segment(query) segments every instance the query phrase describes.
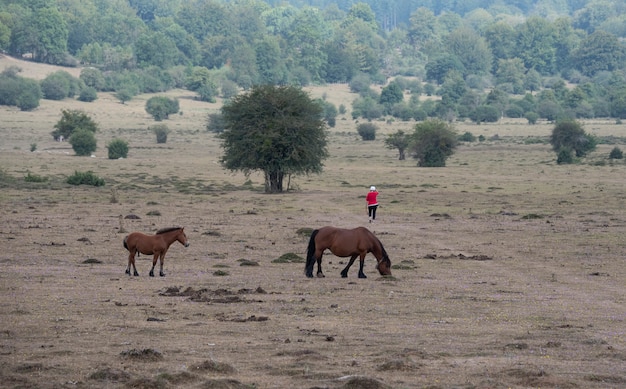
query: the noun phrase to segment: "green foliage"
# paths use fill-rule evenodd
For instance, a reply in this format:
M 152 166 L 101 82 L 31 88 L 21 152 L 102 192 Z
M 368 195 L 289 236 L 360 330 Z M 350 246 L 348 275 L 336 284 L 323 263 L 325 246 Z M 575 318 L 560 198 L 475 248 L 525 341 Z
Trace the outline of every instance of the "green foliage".
M 41 81 L 41 89 L 45 99 L 56 100 L 62 100 L 68 97 L 74 97 L 80 90 L 80 81 L 65 71 L 58 71 L 49 75 Z
M 96 100 L 98 96 L 97 97 L 97 92 L 95 88 L 91 87 L 83 87 L 81 91 L 78 98 L 79 101 L 88 102 L 92 102 Z
M 26 182 L 37 183 L 42 183 L 47 181 L 48 179 L 49 178 L 40 175 L 34 174 L 33 174 L 30 172 L 28 172 L 24 179 Z
M 623 152 L 619 147 L 615 146 L 611 151 L 609 155 L 609 159 L 623 159 Z
M 82 185 L 101 186 L 105 186 L 105 181 L 101 178 L 96 175 L 91 171 L 82 172 L 80 171 L 75 171 L 75 173 L 67 178 L 67 183 L 71 185 Z
M 317 101 L 321 106 L 323 110 L 323 116 L 325 120 L 329 127 L 335 127 L 336 123 L 337 109 L 334 104 L 331 103 L 322 99 L 317 99 Z
M 357 132 L 361 137 L 363 141 L 371 141 L 375 140 L 376 136 L 376 132 L 378 128 L 375 124 L 371 123 L 362 123 L 357 126 Z
M 62 135 L 66 140 L 70 139 L 74 132 L 81 129 L 92 133 L 97 131 L 98 127 L 88 114 L 80 110 L 62 110 L 62 117 L 54 126 L 55 130 L 51 134 L 56 141 Z
M 477 137 L 470 132 L 466 132 L 462 135 L 458 137 L 459 141 L 466 142 L 475 142 Z
M 93 88 L 97 91 L 101 91 L 105 86 L 105 80 L 102 72 L 98 69 L 91 67 L 82 69 L 79 78 L 87 87 Z
M 224 152 L 222 163 L 227 169 L 247 173 L 258 170 L 265 172 L 265 193 L 283 192 L 283 179 L 293 174 L 302 174 L 319 173 L 322 169 L 322 160 L 328 156 L 325 124 L 322 118 L 322 108 L 301 89 L 293 86 L 278 86 L 267 85 L 254 87 L 247 93 L 238 95 L 222 107 L 226 129 L 221 135 Z
M 524 117 L 527 119 L 528 123 L 528 124 L 532 125 L 536 124 L 538 119 L 539 119 L 539 115 L 535 112 L 529 111 L 531 112 L 527 112 Z
M 428 120 L 415 125 L 415 131 L 411 138 L 411 142 L 410 149 L 414 158 L 418 160 L 418 166 L 425 167 L 444 167 L 447 158 L 452 155 L 457 145 L 457 140 L 458 136 L 452 126 L 445 122 L 440 120 Z
M 559 149 L 558 153 L 557 154 L 557 164 L 571 164 L 575 161 L 572 149 L 564 147 L 564 148 Z
M 399 160 L 405 160 L 405 150 L 409 147 L 410 141 L 408 134 L 401 130 L 398 131 L 389 135 L 384 141 L 386 148 L 391 149 L 397 149 L 399 153 Z
M 83 128 L 79 128 L 74 131 L 69 139 L 69 143 L 70 143 L 77 156 L 89 156 L 96 150 L 97 146 L 97 142 L 95 137 L 94 132 L 88 130 Z
M 400 87 L 396 82 L 391 82 L 386 86 L 382 89 L 379 101 L 379 103 L 387 106 L 391 106 L 402 101 L 404 97 L 403 95 L 403 91 Z
M 471 119 L 478 124 L 485 122 L 497 122 L 500 118 L 500 111 L 495 107 L 491 105 L 480 105 L 469 114 L 470 119 Z
M 124 140 L 116 138 L 111 141 L 107 146 L 108 150 L 108 158 L 111 159 L 127 158 L 128 153 L 129 149 L 128 142 Z
M 39 106 L 39 102 L 42 97 L 42 93 L 38 82 L 34 80 L 21 77 L 16 74 L 21 70 L 16 67 L 9 67 L 0 74 L 0 105 L 16 106 L 23 111 L 29 111 Z
M 150 114 L 154 119 L 156 121 L 161 121 L 168 118 L 170 114 L 178 113 L 179 109 L 179 103 L 178 99 L 174 99 L 164 96 L 153 96 L 147 100 L 145 108 L 146 112 Z
M 550 143 L 552 146 L 554 151 L 560 154 L 564 150 L 568 150 L 575 153 L 576 157 L 583 157 L 589 152 L 595 150 L 598 141 L 593 136 L 586 134 L 582 126 L 579 122 L 572 120 L 564 120 L 558 122 L 553 129 L 550 139 Z
M 149 131 L 152 131 L 156 136 L 156 140 L 158 144 L 163 144 L 167 142 L 167 138 L 169 133 L 169 129 L 167 125 L 161 124 L 160 124 L 149 127 Z

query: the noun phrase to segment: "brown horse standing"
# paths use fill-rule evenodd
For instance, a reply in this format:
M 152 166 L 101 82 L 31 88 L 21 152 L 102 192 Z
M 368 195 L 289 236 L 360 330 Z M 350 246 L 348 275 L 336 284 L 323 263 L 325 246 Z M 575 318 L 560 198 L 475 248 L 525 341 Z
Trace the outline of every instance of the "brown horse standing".
M 360 278 L 366 278 L 363 269 L 365 256 L 370 252 L 375 256 L 378 262 L 376 267 L 381 275 L 391 275 L 391 263 L 387 253 L 379 239 L 374 234 L 364 227 L 358 227 L 354 229 L 345 229 L 328 226 L 314 230 L 311 235 L 307 251 L 307 258 L 305 270 L 306 277 L 313 277 L 313 270 L 316 260 L 318 265 L 317 277 L 324 277 L 321 267 L 321 262 L 324 250 L 329 249 L 335 255 L 339 257 L 350 257 L 350 261 L 340 274 L 343 278 L 347 277 L 349 269 L 357 257 L 360 257 L 360 266 L 358 276 Z
M 126 270 L 126 274 L 131 275 L 131 264 L 134 271 L 134 276 L 139 276 L 135 264 L 135 255 L 143 254 L 148 255 L 153 254 L 153 264 L 149 274 L 152 277 L 154 277 L 154 269 L 158 259 L 160 258 L 160 276 L 164 276 L 163 267 L 165 254 L 167 253 L 168 249 L 173 242 L 178 241 L 188 248 L 189 244 L 183 227 L 170 227 L 158 230 L 155 235 L 147 235 L 140 232 L 134 232 L 125 237 L 123 243 L 125 248 L 129 251 L 128 266 Z

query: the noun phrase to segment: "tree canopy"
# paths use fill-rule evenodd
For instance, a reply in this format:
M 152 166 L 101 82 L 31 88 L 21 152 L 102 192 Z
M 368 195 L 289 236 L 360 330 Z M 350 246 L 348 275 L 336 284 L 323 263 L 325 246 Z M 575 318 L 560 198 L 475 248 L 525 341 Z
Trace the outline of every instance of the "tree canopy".
M 264 85 L 253 87 L 250 91 L 236 96 L 222 107 L 224 131 L 221 135 L 223 151 L 222 164 L 229 170 L 243 172 L 248 175 L 253 171 L 263 171 L 266 193 L 278 193 L 284 191 L 284 179 L 292 175 L 318 173 L 322 171 L 322 162 L 328 155 L 326 133 L 326 125 L 323 119 L 323 107 L 298 87 Z

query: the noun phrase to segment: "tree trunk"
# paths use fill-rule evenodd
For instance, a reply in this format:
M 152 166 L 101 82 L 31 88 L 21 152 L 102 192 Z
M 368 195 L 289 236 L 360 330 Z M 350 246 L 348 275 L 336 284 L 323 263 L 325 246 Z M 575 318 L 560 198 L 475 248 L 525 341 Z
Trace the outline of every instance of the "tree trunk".
M 284 172 L 280 171 L 265 171 L 265 193 L 279 193 L 283 192 L 283 182 Z

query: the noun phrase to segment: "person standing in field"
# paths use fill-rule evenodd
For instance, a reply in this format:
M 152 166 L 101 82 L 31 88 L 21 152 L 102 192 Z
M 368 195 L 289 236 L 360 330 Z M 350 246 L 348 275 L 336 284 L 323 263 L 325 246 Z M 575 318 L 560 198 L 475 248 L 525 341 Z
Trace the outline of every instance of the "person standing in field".
M 369 224 L 376 220 L 376 211 L 378 207 L 378 199 L 377 201 L 378 192 L 375 186 L 370 186 L 370 190 L 366 196 L 366 208 L 368 213 L 369 219 Z

